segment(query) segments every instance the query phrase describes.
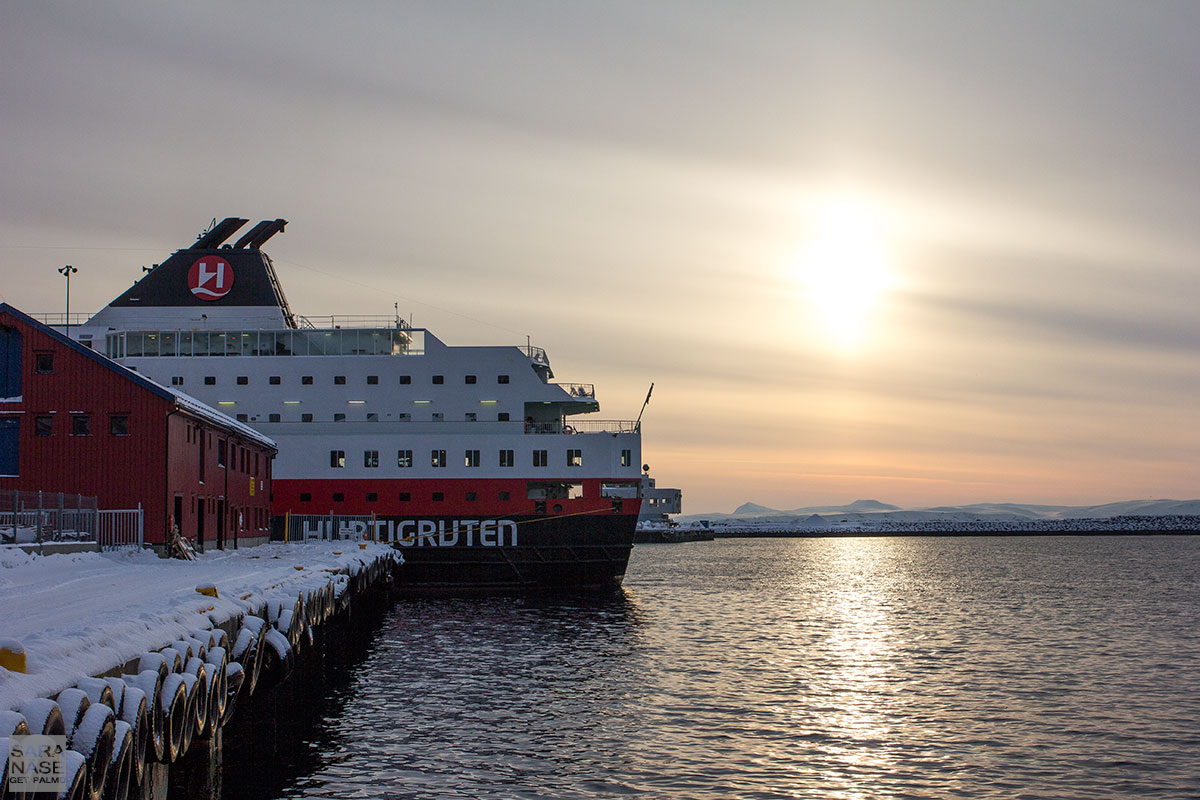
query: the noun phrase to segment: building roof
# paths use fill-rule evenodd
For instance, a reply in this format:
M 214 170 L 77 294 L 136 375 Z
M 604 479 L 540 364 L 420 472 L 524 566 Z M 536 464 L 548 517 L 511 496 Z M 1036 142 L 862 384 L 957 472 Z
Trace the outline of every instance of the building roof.
M 150 392 L 173 403 L 177 409 L 206 422 L 229 433 L 237 435 L 277 452 L 278 448 L 275 441 L 252 428 L 182 392 L 158 383 L 92 349 L 77 342 L 51 327 L 40 322 L 6 303 L 0 302 L 0 313 L 8 314 L 25 324 L 54 339 L 57 343 L 129 380 Z

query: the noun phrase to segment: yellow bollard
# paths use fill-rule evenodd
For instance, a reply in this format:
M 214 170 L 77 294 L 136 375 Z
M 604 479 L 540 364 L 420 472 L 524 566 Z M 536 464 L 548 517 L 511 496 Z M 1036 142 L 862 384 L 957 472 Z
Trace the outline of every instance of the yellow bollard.
M 217 588 L 212 584 L 201 584 L 196 586 L 196 592 L 209 597 L 218 597 Z
M 11 640 L 0 642 L 0 667 L 15 672 L 22 673 L 26 673 L 26 653 L 23 645 Z

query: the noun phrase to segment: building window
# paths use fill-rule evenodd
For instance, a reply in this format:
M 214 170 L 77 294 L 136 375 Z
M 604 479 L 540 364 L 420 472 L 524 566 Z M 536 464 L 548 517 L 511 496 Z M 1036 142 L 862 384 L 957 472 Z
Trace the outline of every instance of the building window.
M 510 414 L 507 412 L 500 412 L 497 417 L 498 421 L 505 422 L 510 421 Z
M 20 419 L 15 416 L 0 417 L 0 475 L 15 476 L 19 474 L 21 437 L 20 432 Z M 14 331 L 10 335 L 15 335 L 18 346 L 20 342 L 19 334 Z M 3 329 L 0 329 L 0 345 L 5 334 Z M 5 356 L 0 346 L 0 357 Z M 11 380 L 11 375 L 3 377 L 6 380 Z
M 498 375 L 497 380 L 498 384 L 510 384 L 510 375 Z
M 567 449 L 567 467 L 582 467 L 582 449 Z
M 90 436 L 90 415 L 72 415 L 72 421 L 71 436 Z
M 330 450 L 330 468 L 345 468 L 345 452 L 342 450 Z
M 413 451 L 403 449 L 398 450 L 397 465 L 400 468 L 409 468 L 413 466 Z
M 378 498 L 378 494 L 375 492 L 368 492 L 365 496 L 366 502 L 377 502 Z
M 621 450 L 621 467 L 628 467 L 632 465 L 632 451 L 628 449 Z
M 444 493 L 440 492 L 432 492 L 432 500 L 435 502 L 440 502 L 444 501 Z
M 23 339 L 21 333 L 14 328 L 0 327 L 0 397 L 18 397 L 22 395 L 22 377 Z M 15 436 L 14 430 L 19 430 L 19 422 L 5 424 L 5 436 Z M 12 463 L 12 470 L 4 469 L 2 474 L 16 474 L 17 470 L 16 464 Z
M 439 385 L 444 384 L 444 375 L 434 375 L 432 378 L 432 383 L 435 385 Z
M 548 467 L 548 450 L 533 450 L 533 467 Z
M 473 492 L 465 492 L 465 501 L 469 502 L 473 502 L 477 501 L 477 493 L 472 491 Z
M 379 465 L 379 450 L 366 450 L 364 453 L 364 468 L 377 468 Z
M 465 375 L 465 384 L 469 385 L 473 385 L 477 383 L 477 376 L 473 375 Z
M 344 502 L 344 493 L 340 492 L 334 492 L 332 498 L 334 502 Z
M 313 418 L 314 418 L 312 413 L 302 413 L 301 418 L 302 423 L 309 423 L 313 422 Z
M 183 376 L 172 376 L 171 381 L 171 386 L 180 386 L 184 385 L 184 380 Z
M 35 416 L 35 436 L 52 436 L 53 416 Z
M 302 377 L 301 381 L 303 385 L 312 385 L 314 381 L 313 380 L 313 376 L 307 375 Z
M 514 467 L 515 464 L 514 451 L 510 449 L 499 451 L 499 467 Z
M 241 386 L 248 385 L 248 376 L 237 376 L 236 384 Z
M 464 466 L 470 468 L 475 468 L 480 466 L 480 450 L 466 450 L 464 456 Z
M 409 502 L 411 499 L 411 492 L 398 492 L 398 500 L 401 502 Z
M 498 494 L 498 499 L 501 501 L 508 501 L 512 498 L 509 491 L 500 491 Z
M 431 467 L 436 468 L 442 468 L 446 466 L 446 450 L 435 450 L 437 449 L 431 451 Z
M 299 498 L 301 502 L 311 502 L 312 496 L 310 492 L 301 492 Z
M 399 385 L 407 385 L 411 384 L 411 375 L 400 375 L 399 378 Z
M 473 412 L 466 412 L 465 417 L 465 421 L 477 421 L 477 413 Z
M 215 376 L 204 376 L 204 385 L 216 385 L 216 380 Z
M 217 445 L 217 465 L 220 467 L 226 467 L 226 456 L 227 442 L 223 439 L 219 439 Z
M 346 420 L 346 413 L 334 413 L 334 422 L 341 422 Z
M 268 421 L 272 423 L 279 423 L 281 420 L 281 415 L 278 413 L 270 413 Z
M 281 376 L 269 376 L 269 385 L 281 385 Z
M 113 415 L 109 417 L 109 432 L 111 436 L 129 436 L 128 420 L 128 416 L 124 415 Z
M 334 385 L 346 385 L 346 377 L 343 375 L 334 376 Z
M 54 372 L 54 352 L 37 352 L 35 355 L 35 369 L 38 374 L 50 374 Z
M 366 381 L 367 385 L 376 385 L 379 383 L 379 379 L 377 375 L 368 375 Z

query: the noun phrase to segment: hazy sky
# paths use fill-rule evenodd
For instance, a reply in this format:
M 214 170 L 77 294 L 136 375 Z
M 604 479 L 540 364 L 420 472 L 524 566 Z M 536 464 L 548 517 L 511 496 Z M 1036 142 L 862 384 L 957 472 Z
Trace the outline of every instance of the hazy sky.
M 1199 497 L 1200 470 L 1200 102 L 1200 4 L 1188 2 L 589 2 L 126 2 L 121 4 L 4 0 L 0 15 L 0 298 L 28 312 L 63 310 L 62 264 L 73 263 L 72 310 L 97 309 L 218 217 L 287 218 L 291 225 L 268 246 L 296 312 L 391 314 L 393 304 L 451 344 L 537 344 L 547 348 L 559 381 L 596 383 L 603 419 L 633 419 L 652 380 L 657 386 L 644 418 L 643 454 L 661 484 L 684 488 L 685 512 L 728 511 L 746 499 L 779 508 L 871 497 L 907 506 L 978 501 L 1100 502 L 1138 497 Z

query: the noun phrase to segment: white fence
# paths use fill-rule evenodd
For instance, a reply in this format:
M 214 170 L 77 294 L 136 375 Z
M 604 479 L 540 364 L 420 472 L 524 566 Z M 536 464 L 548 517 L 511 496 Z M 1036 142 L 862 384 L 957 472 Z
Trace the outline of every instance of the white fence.
M 143 511 L 139 504 L 138 509 L 122 510 L 99 510 L 98 514 L 96 539 L 101 549 L 110 550 L 126 547 L 141 548 L 143 544 Z

